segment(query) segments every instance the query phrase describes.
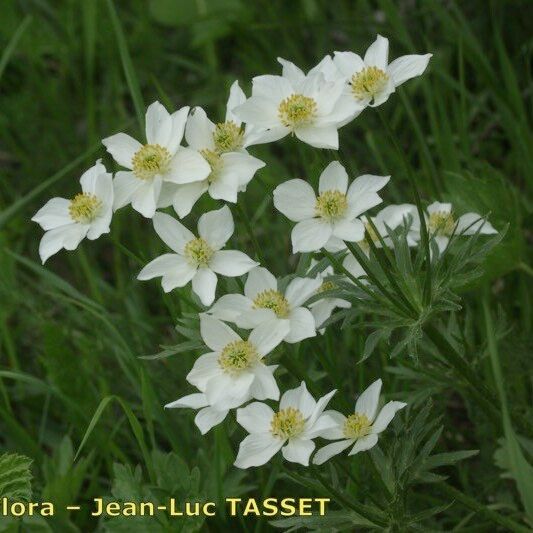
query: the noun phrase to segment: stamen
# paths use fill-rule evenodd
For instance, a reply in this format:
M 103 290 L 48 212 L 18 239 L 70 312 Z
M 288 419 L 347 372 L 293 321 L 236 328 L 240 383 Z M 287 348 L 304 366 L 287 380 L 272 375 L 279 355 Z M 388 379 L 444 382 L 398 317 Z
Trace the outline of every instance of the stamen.
M 325 280 L 322 284 L 317 291 L 317 294 L 324 292 L 333 290 L 337 288 L 337 285 L 332 281 Z
M 200 267 L 206 267 L 214 254 L 214 251 L 204 239 L 200 238 L 196 238 L 185 244 L 184 255 L 188 258 L 192 265 Z
M 374 243 L 379 242 L 379 236 L 369 222 L 364 223 L 365 230 L 365 234 L 363 239 L 357 243 L 363 251 L 368 252 L 370 249 L 369 239 Z
M 284 440 L 295 437 L 302 433 L 305 423 L 304 418 L 300 410 L 290 407 L 289 408 L 283 409 L 273 415 L 270 432 L 275 436 Z
M 220 155 L 218 152 L 208 149 L 204 149 L 200 151 L 200 153 L 208 163 L 211 168 L 211 172 L 208 176 L 207 179 L 209 183 L 213 183 L 218 177 L 221 167 L 221 160 Z
M 290 305 L 284 295 L 277 291 L 272 289 L 268 289 L 261 292 L 256 296 L 253 302 L 253 309 L 264 308 L 273 310 L 278 318 L 285 318 L 289 315 L 290 309 Z
M 359 72 L 353 75 L 350 81 L 352 92 L 355 98 L 359 100 L 368 99 L 366 98 L 372 99 L 386 87 L 389 77 L 387 73 L 375 66 L 369 66 L 371 67 L 366 67 Z
M 338 190 L 328 190 L 320 194 L 316 201 L 315 208 L 316 215 L 328 221 L 335 221 L 342 217 L 348 206 L 346 195 Z
M 363 414 L 359 413 L 355 413 L 348 416 L 344 424 L 343 431 L 346 438 L 351 439 L 357 439 L 367 435 L 370 433 L 371 423 L 367 416 Z
M 220 153 L 236 151 L 242 148 L 244 134 L 241 130 L 241 127 L 232 121 L 227 121 L 216 125 L 213 135 L 216 150 Z
M 294 129 L 294 128 L 312 123 L 316 117 L 317 111 L 317 103 L 313 98 L 299 94 L 294 94 L 284 99 L 279 105 L 278 110 L 278 115 L 281 122 L 284 126 Z
M 451 236 L 455 228 L 455 222 L 452 214 L 447 212 L 434 212 L 430 214 L 428 224 L 428 229 L 431 234 L 439 236 Z
M 254 362 L 258 360 L 258 353 L 255 347 L 249 341 L 241 340 L 240 340 L 229 343 L 224 347 L 218 360 L 220 366 L 226 373 L 238 373 L 250 367 Z
M 102 205 L 101 200 L 93 194 L 85 193 L 79 193 L 70 201 L 69 210 L 69 214 L 74 221 L 81 223 L 88 223 L 95 219 L 99 212 Z
M 146 144 L 139 149 L 134 155 L 132 159 L 133 172 L 137 178 L 145 180 L 151 179 L 158 174 L 163 174 L 168 171 L 169 163 L 170 165 L 171 155 L 167 149 L 157 144 Z

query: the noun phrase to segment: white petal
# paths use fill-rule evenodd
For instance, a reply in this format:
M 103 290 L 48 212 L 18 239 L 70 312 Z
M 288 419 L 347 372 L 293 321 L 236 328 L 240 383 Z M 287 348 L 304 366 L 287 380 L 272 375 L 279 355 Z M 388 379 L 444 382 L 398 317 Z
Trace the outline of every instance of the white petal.
M 319 193 L 330 190 L 337 190 L 346 195 L 348 184 L 348 176 L 344 167 L 338 161 L 333 161 L 326 167 L 320 176 L 319 183 Z
M 96 193 L 96 183 L 99 176 L 107 174 L 105 167 L 101 162 L 100 158 L 93 166 L 84 172 L 80 178 L 80 182 L 83 192 L 94 194 Z
M 368 193 L 380 191 L 389 181 L 391 176 L 365 175 L 367 174 L 357 177 L 350 186 L 348 192 L 348 198 L 356 198 Z
M 236 416 L 237 422 L 247 431 L 252 434 L 255 433 L 264 433 L 269 431 L 274 412 L 267 404 L 259 402 L 253 402 L 243 408 L 237 409 Z
M 223 174 L 218 176 L 217 179 L 209 184 L 208 191 L 211 198 L 225 201 L 231 203 L 236 203 L 240 185 L 239 179 L 235 174 L 227 173 L 222 170 Z
M 210 379 L 206 385 L 205 393 L 208 399 L 209 403 L 219 409 L 232 409 L 240 406 L 251 398 L 250 392 L 250 388 L 256 376 L 250 372 L 244 372 L 236 375 L 231 375 L 223 373 Z
M 380 393 L 382 385 L 382 380 L 378 379 L 369 386 L 358 398 L 355 405 L 355 412 L 358 413 L 363 414 L 368 418 L 371 423 L 374 420 L 378 406 Z
M 283 394 L 280 401 L 280 410 L 290 407 L 300 410 L 305 420 L 306 419 L 311 416 L 316 406 L 316 402 L 306 388 L 305 382 L 301 382 L 300 386 L 294 389 L 290 389 Z
M 131 198 L 131 203 L 132 207 L 146 218 L 153 218 L 156 210 L 162 184 L 161 177 L 157 176 L 150 182 L 148 181 L 142 182 L 141 186 L 135 191 Z
M 374 422 L 372 426 L 372 433 L 380 433 L 386 429 L 393 418 L 396 412 L 404 408 L 408 404 L 401 402 L 395 401 L 391 401 L 386 404 L 381 410 L 379 414 Z
M 257 96 L 279 102 L 294 93 L 294 88 L 288 79 L 281 76 L 271 75 L 263 75 L 252 78 L 252 96 Z
M 265 129 L 279 127 L 280 123 L 278 115 L 278 105 L 279 101 L 277 102 L 269 98 L 268 99 L 260 96 L 253 96 L 242 104 L 234 108 L 233 112 L 240 120 L 257 127 Z M 288 127 L 284 130 L 288 133 Z
M 319 251 L 328 241 L 332 235 L 333 229 L 330 223 L 318 218 L 313 218 L 298 222 L 294 227 L 291 233 L 291 238 L 293 253 Z
M 223 247 L 234 232 L 234 221 L 230 209 L 226 205 L 220 209 L 211 211 L 204 214 L 199 218 L 198 227 L 199 236 L 206 240 L 213 249 L 219 250 Z
M 292 179 L 277 186 L 273 193 L 275 207 L 290 220 L 296 222 L 302 221 L 314 217 L 315 213 L 316 197 L 312 187 L 308 183 L 301 179 Z
M 143 281 L 166 275 L 182 273 L 185 278 L 191 269 L 194 273 L 196 269 L 195 269 L 181 256 L 177 254 L 165 254 L 158 257 L 146 265 L 140 272 L 136 278 Z M 192 277 L 192 276 L 183 284 L 184 286 Z
M 209 309 L 208 313 L 218 319 L 227 321 L 234 322 L 243 314 L 248 313 L 251 309 L 252 303 L 246 296 L 238 294 L 230 294 L 220 297 L 215 304 Z
M 435 201 L 427 207 L 427 212 L 430 214 L 437 212 L 447 213 L 451 213 L 452 209 L 452 204 L 450 203 L 443 203 L 436 201 Z
M 217 279 L 216 273 L 207 268 L 199 268 L 192 280 L 192 286 L 193 292 L 197 295 L 204 306 L 210 306 L 213 302 L 215 298 Z
M 183 137 L 185 127 L 190 108 L 189 106 L 184 106 L 175 112 L 171 115 L 172 127 L 170 138 L 167 144 L 167 148 L 171 154 L 175 154 L 178 149 Z
M 317 451 L 313 458 L 313 463 L 317 465 L 321 465 L 332 457 L 339 454 L 350 446 L 355 441 L 351 440 L 342 440 L 327 445 Z
M 50 230 L 62 226 L 68 225 L 74 223 L 69 213 L 70 200 L 62 198 L 52 198 L 33 216 L 31 220 L 37 223 L 45 230 Z
M 344 425 L 347 419 L 343 414 L 337 411 L 333 410 L 327 410 L 322 413 L 320 420 L 324 419 L 327 420 L 327 429 L 321 431 L 316 435 L 322 438 L 329 440 L 334 440 L 345 439 L 344 430 L 343 431 Z
M 260 356 L 264 356 L 271 352 L 276 346 L 278 346 L 288 333 L 290 329 L 290 324 L 288 320 L 272 320 L 264 323 L 253 329 L 248 339 L 256 348 Z
M 146 115 L 146 136 L 148 144 L 157 144 L 163 147 L 167 147 L 172 131 L 172 121 L 168 112 L 163 105 L 156 101 L 147 108 Z
M 378 436 L 374 434 L 370 434 L 357 440 L 354 446 L 348 455 L 351 456 L 363 451 L 367 451 L 376 445 L 378 440 Z
M 254 366 L 253 371 L 255 378 L 250 389 L 250 392 L 253 398 L 260 400 L 264 400 L 269 399 L 277 401 L 279 400 L 280 392 L 273 374 L 274 370 L 278 367 L 275 365 L 269 366 L 259 363 Z
M 215 252 L 215 253 L 209 264 L 210 267 L 214 272 L 225 276 L 232 277 L 240 276 L 248 272 L 260 264 L 253 260 L 247 255 L 242 252 L 234 250 L 223 250 Z
M 123 133 L 119 133 L 102 140 L 102 143 L 118 164 L 128 169 L 132 169 L 132 161 L 134 154 L 143 146 L 139 142 L 128 135 Z
M 309 126 L 297 128 L 294 132 L 297 138 L 313 147 L 318 148 L 332 149 L 337 150 L 339 144 L 337 127 L 334 125 L 325 125 L 321 127 Z
M 315 447 L 315 443 L 313 441 L 294 438 L 289 440 L 288 444 L 282 448 L 282 452 L 283 456 L 286 460 L 306 466 L 309 466 L 309 459 Z
M 370 46 L 367 50 L 364 57 L 364 61 L 366 66 L 375 66 L 384 71 L 384 73 L 387 69 L 388 59 L 388 52 L 389 44 L 388 39 L 378 35 L 376 39 Z
M 289 128 L 282 125 L 267 129 L 254 126 L 250 124 L 246 124 L 244 138 L 244 147 L 272 142 L 279 140 L 284 137 L 290 132 Z
M 181 219 L 190 213 L 194 205 L 204 192 L 208 191 L 208 184 L 207 180 L 181 185 L 177 185 L 176 188 L 172 203 L 174 210 Z
M 225 119 L 227 122 L 231 121 L 235 122 L 240 127 L 241 122 L 236 116 L 233 112 L 233 109 L 239 105 L 243 104 L 246 100 L 246 97 L 243 91 L 240 87 L 237 79 L 231 86 L 229 95 L 226 107 L 226 115 Z
M 167 214 L 159 212 L 154 215 L 153 220 L 154 228 L 156 232 L 166 245 L 174 251 L 180 254 L 184 254 L 184 248 L 187 243 L 195 238 L 194 234 L 174 218 Z
M 283 446 L 284 441 L 280 439 L 274 438 L 269 431 L 264 433 L 257 433 L 249 435 L 240 443 L 238 454 L 234 464 L 236 467 L 244 469 L 254 466 L 260 466 L 268 462 L 279 450 Z
M 164 408 L 189 408 L 198 409 L 204 407 L 208 405 L 207 399 L 203 393 L 195 393 L 185 396 L 165 405 Z
M 215 351 L 220 351 L 228 344 L 235 341 L 241 340 L 238 334 L 233 331 L 230 327 L 220 320 L 207 314 L 200 314 L 200 331 L 203 340 L 209 348 Z
M 354 277 L 358 278 L 367 274 L 357 259 L 350 253 L 343 259 L 343 267 L 349 271 Z
M 251 180 L 257 171 L 265 166 L 264 162 L 246 153 L 236 152 L 221 154 L 221 160 L 223 164 L 222 170 L 219 175 L 215 183 L 220 180 L 224 180 L 225 176 L 232 176 L 236 178 L 240 186 L 247 185 Z
M 321 278 L 317 277 L 315 278 L 294 278 L 289 284 L 285 292 L 285 296 L 292 307 L 296 308 L 300 306 L 305 302 L 313 295 L 314 295 L 322 283 Z
M 350 78 L 353 74 L 358 72 L 364 68 L 364 62 L 360 56 L 352 52 L 348 51 L 349 52 L 335 52 L 333 61 L 336 66 L 339 70 L 346 78 Z
M 361 241 L 364 237 L 365 229 L 364 224 L 359 220 L 357 219 L 353 221 L 345 220 L 340 221 L 334 225 L 333 231 L 333 235 L 338 238 L 344 241 L 355 242 Z
M 286 343 L 295 343 L 307 338 L 316 336 L 316 327 L 313 315 L 307 308 L 300 307 L 293 310 L 290 316 L 290 324 L 291 328 L 289 333 L 285 338 Z
M 479 231 L 482 234 L 494 234 L 498 232 L 490 223 L 478 214 L 474 213 L 467 213 L 458 218 L 456 233 L 466 235 L 473 235 Z
M 220 374 L 221 370 L 218 363 L 219 353 L 211 352 L 200 356 L 195 362 L 191 371 L 187 374 L 186 378 L 188 382 L 196 387 L 201 391 L 205 391 L 206 386 L 210 379 Z
M 293 63 L 278 56 L 277 60 L 282 66 L 282 76 L 290 81 L 293 86 L 296 86 L 304 81 L 305 75 L 302 70 Z
M 277 290 L 277 280 L 265 267 L 257 267 L 250 271 L 250 272 L 245 283 L 244 292 L 245 296 L 251 300 L 254 300 L 258 294 L 266 290 Z
M 319 398 L 313 411 L 307 422 L 306 435 L 307 438 L 313 438 L 321 433 L 327 426 L 334 427 L 336 426 L 336 421 L 328 416 L 321 419 L 323 413 L 327 405 L 337 391 L 336 389 Z M 322 424 L 318 424 L 320 419 Z
M 132 171 L 120 171 L 115 174 L 113 181 L 114 193 L 114 198 L 113 209 L 116 210 L 121 208 L 130 203 L 133 196 L 139 188 L 143 185 L 143 181 L 135 177 Z
M 265 322 L 268 322 L 273 320 L 277 320 L 277 316 L 271 309 L 267 309 L 263 308 L 257 309 L 251 308 L 248 312 L 241 315 L 235 320 L 236 325 L 240 328 L 247 329 L 252 329 L 260 325 Z M 251 302 L 250 307 L 253 303 Z
M 209 176 L 211 169 L 206 160 L 196 151 L 190 148 L 183 147 L 179 147 L 170 164 L 170 168 L 164 176 L 164 180 L 179 184 L 185 184 L 205 180 Z
M 215 126 L 208 118 L 204 110 L 200 107 L 194 107 L 187 121 L 185 132 L 185 138 L 189 146 L 195 150 L 200 150 L 207 149 L 214 150 L 215 148 L 213 134 L 215 130 Z
M 421 75 L 425 70 L 433 54 L 426 54 L 424 55 L 408 55 L 400 57 L 391 62 L 388 67 L 387 71 L 395 86 L 398 86 L 410 79 Z
M 212 407 L 206 407 L 199 411 L 195 418 L 195 423 L 200 430 L 202 434 L 206 434 L 211 428 L 217 425 L 223 421 L 226 417 L 228 413 L 228 410 L 218 410 Z
M 75 223 L 72 224 L 63 226 L 47 231 L 43 236 L 40 242 L 39 248 L 39 252 L 42 263 L 44 264 L 47 259 L 63 248 L 67 250 L 74 250 L 85 236 L 89 227 Z

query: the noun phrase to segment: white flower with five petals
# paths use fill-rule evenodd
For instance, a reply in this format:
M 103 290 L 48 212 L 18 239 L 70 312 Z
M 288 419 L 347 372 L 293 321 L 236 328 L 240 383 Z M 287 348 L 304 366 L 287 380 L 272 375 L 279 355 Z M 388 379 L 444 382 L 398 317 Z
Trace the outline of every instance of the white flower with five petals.
M 146 145 L 123 133 L 116 134 L 101 141 L 118 164 L 129 170 L 116 172 L 114 183 L 115 195 L 114 210 L 131 203 L 132 207 L 148 219 L 153 217 L 158 204 L 163 183 L 184 184 L 206 179 L 211 170 L 209 164 L 194 150 L 180 146 L 189 110 L 189 107 L 184 107 L 171 115 L 159 102 L 155 102 L 148 107 L 146 114 Z
M 138 275 L 138 279 L 145 280 L 162 277 L 162 286 L 165 293 L 192 281 L 192 289 L 198 296 L 204 305 L 211 305 L 214 301 L 217 282 L 217 274 L 230 277 L 241 276 L 259 264 L 242 252 L 234 250 L 221 250 L 234 232 L 234 222 L 229 208 L 225 206 L 220 209 L 204 213 L 198 221 L 198 237 L 170 215 L 157 212 L 153 219 L 155 231 L 165 243 L 174 253 L 162 255 L 145 266 Z
M 365 107 L 369 105 L 373 107 L 383 104 L 399 85 L 412 78 L 419 76 L 425 71 L 432 54 L 418 55 L 407 55 L 398 58 L 388 64 L 388 52 L 389 44 L 388 39 L 379 35 L 366 52 L 364 58 L 352 52 L 335 52 L 333 60 L 339 71 L 346 81 L 345 94 L 350 95 L 358 105 Z
M 230 294 L 222 296 L 208 312 L 221 320 L 232 322 L 241 328 L 248 329 L 254 328 L 265 322 L 288 320 L 290 328 L 284 340 L 289 343 L 294 343 L 316 335 L 315 320 L 310 310 L 303 305 L 314 294 L 321 284 L 320 278 L 296 278 L 291 281 L 284 291 L 280 290 L 277 279 L 265 268 L 256 267 L 248 275 L 244 289 L 244 295 L 238 294 Z
M 377 443 L 379 434 L 386 429 L 397 411 L 405 407 L 406 403 L 394 401 L 388 402 L 377 415 L 378 403 L 382 382 L 379 378 L 363 392 L 357 400 L 355 406 L 355 412 L 347 417 L 335 411 L 328 411 L 323 414 L 336 421 L 336 426 L 320 434 L 323 438 L 337 441 L 320 449 L 313 458 L 313 464 L 322 464 L 333 456 L 340 453 L 349 447 L 353 446 L 348 455 L 353 455 L 371 448 Z
M 348 176 L 343 166 L 337 162 L 331 162 L 321 174 L 319 182 L 319 193 L 317 197 L 310 184 L 301 179 L 290 180 L 278 186 L 274 191 L 274 206 L 292 221 L 297 222 L 291 233 L 293 253 L 318 251 L 322 248 L 337 250 L 345 248 L 343 241 L 356 242 L 364 237 L 364 224 L 356 218 L 366 211 L 382 202 L 381 197 L 376 193 L 389 182 L 390 176 L 380 176 L 364 175 L 356 178 L 348 188 Z
M 238 192 L 245 191 L 248 184 L 258 170 L 265 166 L 264 162 L 248 154 L 245 149 L 252 140 L 250 136 L 250 128 L 242 129 L 241 122 L 233 113 L 233 108 L 247 99 L 236 81 L 231 88 L 228 101 L 225 121 L 214 125 L 201 107 L 194 108 L 187 121 L 185 137 L 189 147 L 197 151 L 209 164 L 211 171 L 205 179 L 182 185 L 166 184 L 163 190 L 159 204 L 162 208 L 172 204 L 180 219 L 189 214 L 193 206 L 203 193 L 207 191 L 212 198 L 236 203 Z
M 352 107 L 345 107 L 340 99 L 344 84 L 344 80 L 326 81 L 323 72 L 316 72 L 299 81 L 289 79 L 283 76 L 265 75 L 254 78 L 251 97 L 242 104 L 234 109 L 234 113 L 249 125 L 256 131 L 254 143 L 271 142 L 282 138 L 289 134 L 293 134 L 302 141 L 316 148 L 338 149 L 338 129 L 353 112 Z
M 94 166 L 89 169 L 81 176 L 80 181 L 82 191 L 71 199 L 57 198 L 52 198 L 33 216 L 31 220 L 38 223 L 45 231 L 39 246 L 39 253 L 43 263 L 61 249 L 74 250 L 85 237 L 93 240 L 110 231 L 110 223 L 112 218 L 113 196 L 113 187 L 111 174 L 107 172 L 103 164 L 98 160 Z
M 331 391 L 316 402 L 308 391 L 303 381 L 299 387 L 285 392 L 281 398 L 277 412 L 264 403 L 256 402 L 237 410 L 237 422 L 250 433 L 240 444 L 235 466 L 243 469 L 265 464 L 281 449 L 284 458 L 288 461 L 297 463 L 307 466 L 311 455 L 315 447 L 313 439 L 335 426 L 335 421 L 323 412 L 331 398 L 336 391 Z

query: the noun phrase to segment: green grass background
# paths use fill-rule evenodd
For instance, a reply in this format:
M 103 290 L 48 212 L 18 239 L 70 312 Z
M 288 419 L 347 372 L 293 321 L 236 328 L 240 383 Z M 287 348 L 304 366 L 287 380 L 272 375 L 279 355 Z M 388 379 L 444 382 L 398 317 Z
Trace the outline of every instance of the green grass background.
M 201 104 L 213 118 L 223 119 L 228 89 L 236 78 L 247 92 L 253 75 L 280 72 L 277 55 L 308 69 L 333 50 L 364 51 L 378 33 L 389 37 L 391 58 L 414 52 L 434 54 L 427 72 L 391 97 L 383 111 L 413 166 L 424 201 L 451 200 L 459 211 L 472 210 L 486 215 L 499 230 L 509 224 L 505 238 L 489 256 L 483 278 L 464 292 L 464 307 L 456 316 L 470 363 L 491 388 L 497 387 L 487 346 L 482 299 L 490 308 L 508 402 L 512 409 L 531 418 L 531 249 L 531 189 L 533 181 L 531 34 L 532 4 L 527 1 L 347 1 L 133 0 L 112 4 L 106 0 L 0 0 L 0 447 L 32 457 L 33 496 L 66 504 L 111 494 L 111 485 L 144 492 L 161 470 L 176 473 L 167 490 L 214 499 L 245 494 L 303 495 L 309 492 L 268 466 L 246 475 L 231 466 L 241 433 L 233 421 L 201 438 L 190 411 L 163 412 L 162 405 L 192 391 L 184 378 L 196 355 L 189 352 L 152 362 L 138 358 L 184 339 L 174 328 L 177 317 L 194 310 L 175 292 L 164 298 L 158 283 L 140 283 L 135 278 L 140 266 L 124 247 L 146 262 L 164 250 L 148 222 L 127 208 L 115 216 L 111 236 L 83 243 L 75 253 L 59 253 L 42 268 L 37 251 L 41 230 L 29 219 L 49 197 L 74 195 L 81 172 L 99 156 L 113 169 L 99 139 L 122 130 L 139 137 L 138 111 L 157 98 L 171 109 Z M 512 480 L 504 479 L 494 457 L 501 435 L 448 380 L 414 371 L 412 379 L 386 372 L 388 367 L 416 368 L 407 356 L 388 362 L 386 345 L 357 368 L 367 332 L 351 329 L 304 342 L 295 356 L 323 393 L 336 386 L 349 399 L 379 376 L 388 392 L 416 405 L 432 398 L 435 415 L 445 416 L 439 450 L 480 449 L 480 455 L 446 472 L 457 488 L 479 501 L 513 513 L 521 506 Z M 315 182 L 322 167 L 338 154 L 311 149 L 289 139 L 251 151 L 268 163 L 239 198 L 271 271 L 282 276 L 294 270 L 298 259 L 290 256 L 290 224 L 272 208 L 272 189 L 285 179 L 304 176 Z M 376 114 L 368 110 L 341 131 L 340 157 L 353 177 L 359 173 L 393 174 L 385 193 L 385 203 L 413 202 L 400 159 L 390 146 Z M 425 490 L 410 496 L 433 505 L 452 504 L 426 526 L 449 531 L 462 522 L 481 531 L 494 531 L 493 525 L 442 494 Z M 56 531 L 90 530 L 97 525 L 86 516 L 64 513 L 48 523 Z M 347 461 L 356 482 L 348 487 L 354 499 L 367 497 L 364 458 Z M 265 522 L 241 521 L 234 525 L 221 515 L 204 527 L 214 531 L 267 529 Z M 233 208 L 238 228 L 232 244 L 253 254 L 253 246 L 244 228 L 241 211 Z M 315 352 L 327 353 L 341 378 L 323 377 Z M 204 198 L 185 222 L 193 228 L 200 212 L 217 204 Z M 169 465 L 152 451 L 174 452 Z M 134 465 L 141 465 L 143 481 L 135 480 Z M 87 434 L 78 462 L 72 457 Z M 283 374 L 284 387 L 295 385 L 295 380 Z

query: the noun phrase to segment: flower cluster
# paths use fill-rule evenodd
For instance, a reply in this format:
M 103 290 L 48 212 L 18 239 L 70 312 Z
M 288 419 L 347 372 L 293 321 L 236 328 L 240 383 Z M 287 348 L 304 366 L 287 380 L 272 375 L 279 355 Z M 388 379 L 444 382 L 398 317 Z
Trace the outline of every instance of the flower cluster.
M 128 205 L 153 222 L 154 230 L 170 251 L 148 263 L 138 274 L 139 281 L 160 278 L 165 293 L 190 284 L 205 309 L 200 313 L 200 335 L 208 350 L 196 360 L 186 379 L 198 391 L 165 405 L 169 408 L 190 408 L 198 410 L 194 421 L 203 434 L 222 421 L 235 409 L 237 421 L 249 434 L 240 445 L 235 465 L 243 469 L 264 464 L 281 449 L 285 460 L 309 465 L 317 437 L 336 441 L 318 450 L 312 460 L 318 465 L 351 446 L 350 455 L 372 448 L 404 402 L 390 401 L 378 412 L 381 379 L 372 384 L 356 401 L 355 412 L 345 415 L 326 408 L 335 391 L 314 400 L 303 381 L 297 388 L 281 393 L 275 377 L 279 364 L 273 352 L 283 343 L 293 344 L 317 335 L 335 309 L 351 307 L 350 301 L 330 295 L 340 274 L 330 266 L 305 277 L 292 276 L 287 284 L 240 250 L 225 249 L 236 228 L 228 204 L 200 216 L 194 233 L 165 210 L 171 207 L 180 220 L 189 215 L 198 199 L 206 192 L 214 199 L 234 203 L 265 163 L 247 152 L 254 145 L 277 141 L 289 134 L 315 148 L 339 149 L 339 129 L 357 117 L 365 108 L 383 105 L 400 84 L 423 73 L 432 54 L 408 55 L 388 62 L 388 40 L 380 35 L 362 57 L 349 51 L 328 55 L 307 73 L 281 57 L 282 75 L 263 75 L 253 78 L 251 95 L 247 98 L 237 81 L 231 86 L 224 122 L 212 122 L 203 109 L 184 107 L 170 114 L 158 101 L 148 107 L 145 119 L 145 139 L 141 142 L 121 132 L 101 141 L 122 170 L 110 175 L 100 160 L 80 178 L 82 191 L 71 199 L 53 198 L 32 217 L 45 231 L 39 250 L 43 263 L 61 249 L 74 250 L 85 236 L 92 240 L 109 231 L 113 212 Z M 402 225 L 410 247 L 418 245 L 424 227 L 435 244 L 432 249 L 444 253 L 452 236 L 496 232 L 486 220 L 473 212 L 457 217 L 449 203 L 431 203 L 421 221 L 419 208 L 408 204 L 387 206 L 372 216 L 366 213 L 383 202 L 381 195 L 391 176 L 364 175 L 351 179 L 339 161 L 332 161 L 320 174 L 318 192 L 304 179 L 292 179 L 277 186 L 273 194 L 274 207 L 294 224 L 291 235 L 293 253 L 344 252 L 343 267 L 353 277 L 362 277 L 365 272 L 345 243 L 356 243 L 367 256 L 371 246 L 392 246 L 389 232 Z M 243 292 L 217 297 L 217 276 L 238 277 L 247 274 Z M 264 401 L 277 402 L 274 409 Z M 317 270 L 315 260 L 309 272 Z

